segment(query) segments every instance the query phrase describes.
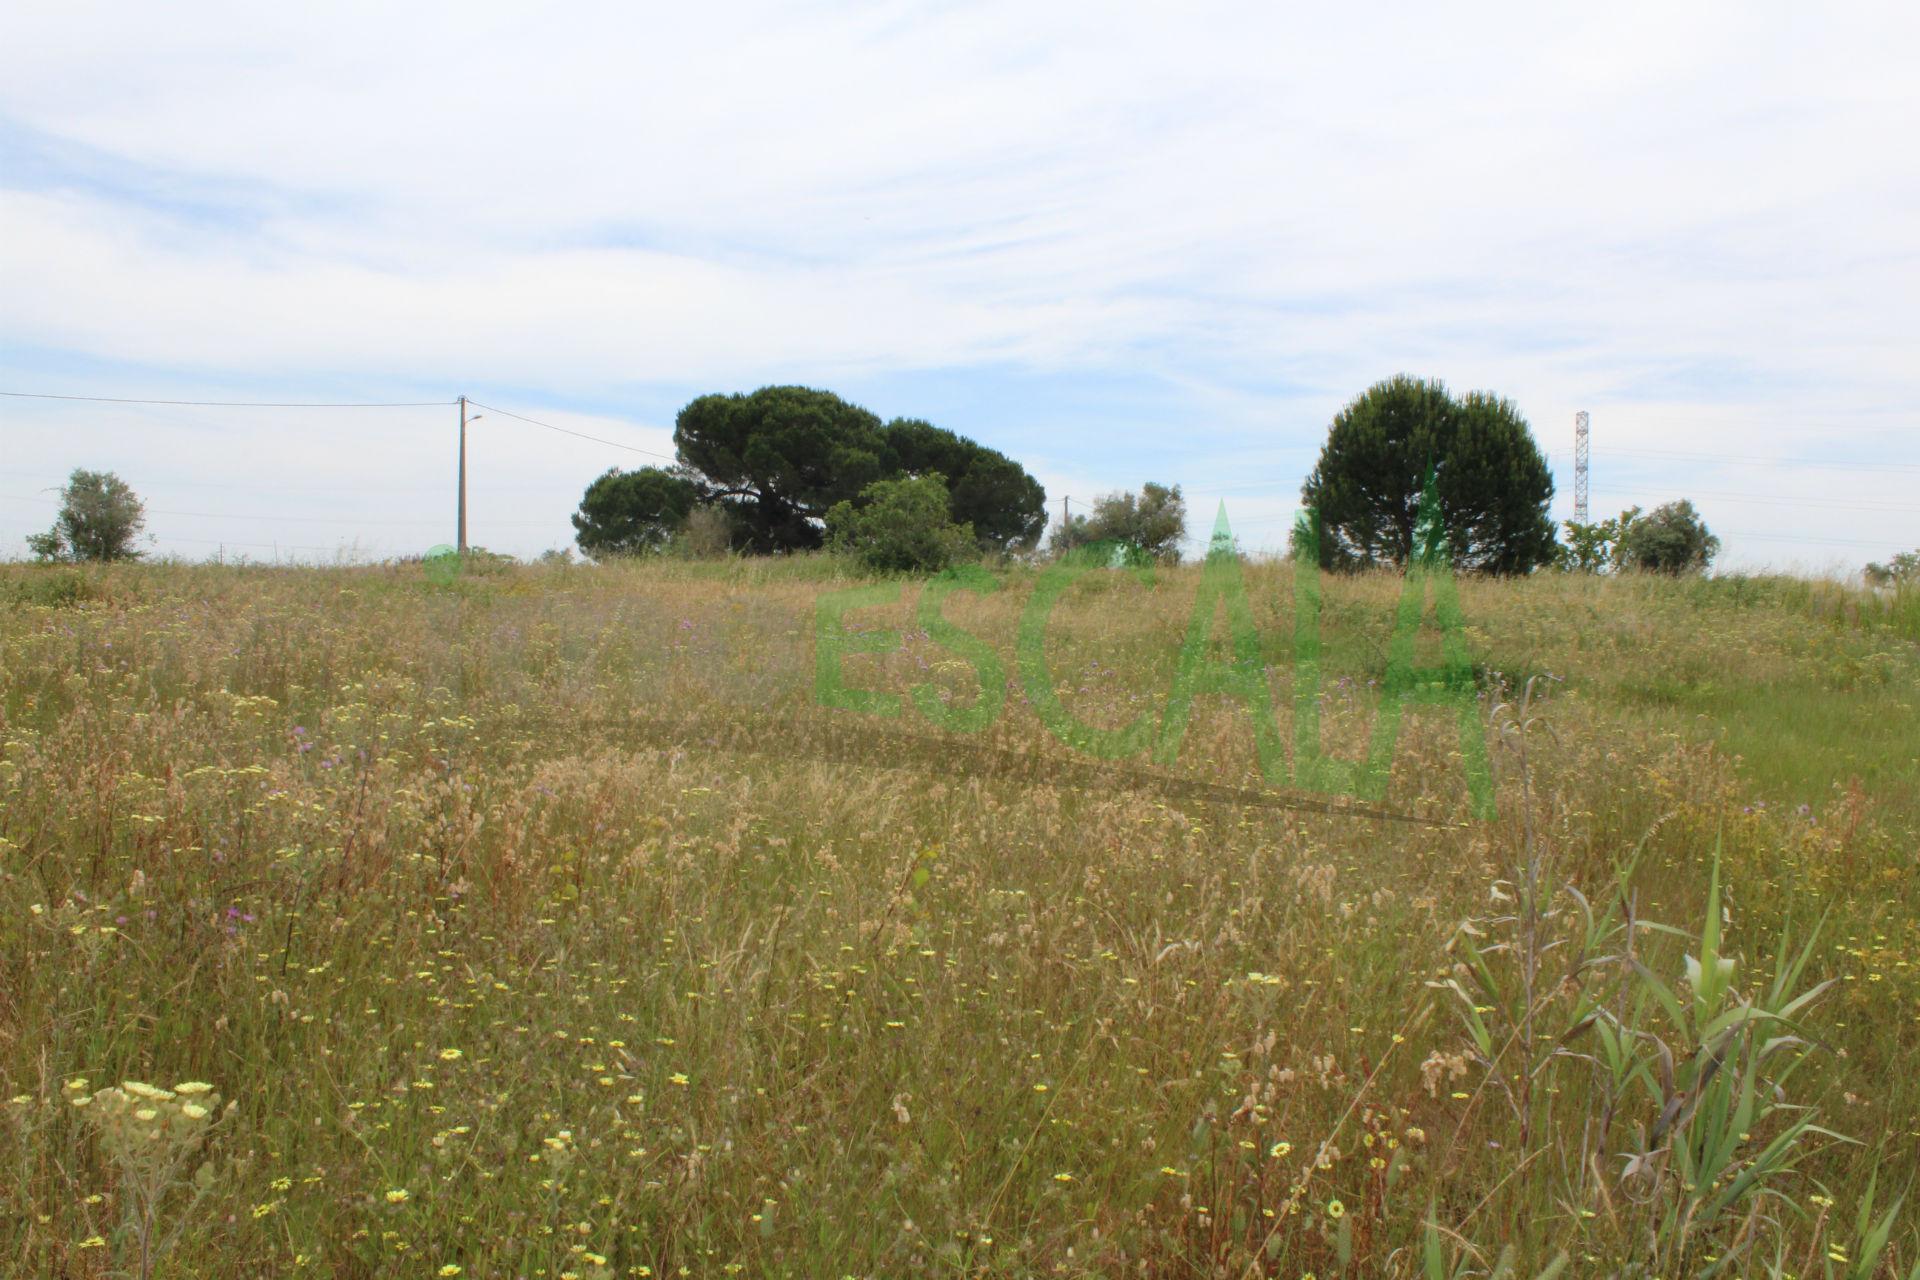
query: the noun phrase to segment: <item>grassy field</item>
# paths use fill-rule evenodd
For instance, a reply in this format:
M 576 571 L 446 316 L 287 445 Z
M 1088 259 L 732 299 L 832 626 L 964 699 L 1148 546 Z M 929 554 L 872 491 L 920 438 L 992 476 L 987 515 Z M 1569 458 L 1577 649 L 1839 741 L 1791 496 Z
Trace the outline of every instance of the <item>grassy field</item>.
M 1052 740 L 1019 694 L 1013 652 L 1031 572 L 945 610 L 998 654 L 1013 684 L 1000 719 L 976 735 L 814 705 L 814 600 L 859 584 L 831 561 L 494 569 L 435 585 L 419 568 L 0 567 L 0 1273 L 33 1277 L 1162 1276 L 1856 1276 L 1920 1276 L 1920 611 L 1913 600 L 1785 579 L 1464 581 L 1460 590 L 1496 775 L 1499 817 L 1470 819 L 1457 735 L 1444 715 L 1411 715 L 1380 805 L 1260 788 L 1243 709 L 1201 697 L 1177 764 L 1089 759 Z M 1200 574 L 1087 577 L 1054 614 L 1048 653 L 1068 706 L 1107 727 L 1162 708 Z M 1385 576 L 1327 581 L 1322 733 L 1337 756 L 1364 751 L 1401 584 Z M 912 585 L 899 603 L 848 619 L 907 632 L 899 653 L 848 657 L 848 683 L 900 692 L 921 681 L 970 699 L 973 668 L 916 630 Z M 1284 739 L 1291 743 L 1291 569 L 1246 569 Z

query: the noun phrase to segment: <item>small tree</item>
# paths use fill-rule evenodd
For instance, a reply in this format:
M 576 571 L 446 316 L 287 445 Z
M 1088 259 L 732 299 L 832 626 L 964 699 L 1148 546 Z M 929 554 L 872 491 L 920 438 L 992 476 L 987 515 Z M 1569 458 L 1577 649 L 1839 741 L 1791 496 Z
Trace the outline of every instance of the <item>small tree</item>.
M 1489 393 L 1472 392 L 1456 400 L 1441 382 L 1399 375 L 1371 387 L 1336 414 L 1315 468 L 1302 486 L 1302 504 L 1316 511 L 1324 529 L 1317 546 L 1324 569 L 1404 564 L 1412 553 L 1415 526 L 1427 478 L 1432 473 L 1451 557 L 1457 567 L 1495 573 L 1525 573 L 1554 561 L 1557 549 L 1547 508 L 1554 491 L 1551 472 L 1514 404 Z
M 1898 587 L 1920 584 L 1920 550 L 1896 554 L 1888 564 L 1870 563 L 1864 568 L 1864 576 L 1869 585 L 1887 587 Z
M 596 559 L 658 551 L 686 521 L 698 499 L 698 487 L 691 479 L 660 468 L 649 467 L 629 472 L 613 467 L 589 485 L 572 520 L 580 550 Z
M 1622 522 L 1620 517 L 1587 523 L 1571 520 L 1564 521 L 1565 540 L 1559 547 L 1557 566 L 1569 572 L 1599 573 L 1614 563 Z
M 1622 513 L 1615 551 L 1616 563 L 1623 568 L 1672 574 L 1704 571 L 1718 552 L 1721 541 L 1711 533 L 1690 501 L 1683 499 L 1663 505 L 1643 517 L 1636 506 Z
M 943 476 L 932 474 L 873 482 L 862 491 L 858 502 L 841 501 L 826 512 L 827 542 L 833 549 L 854 555 L 869 568 L 882 572 L 938 572 L 978 552 L 971 524 L 954 524 L 950 498 Z
M 142 554 L 134 545 L 145 524 L 144 505 L 131 488 L 114 473 L 75 469 L 61 491 L 61 508 L 51 529 L 43 534 L 28 536 L 28 547 L 42 560 L 107 561 L 138 559 Z
M 669 554 L 690 559 L 709 559 L 723 557 L 729 553 L 733 542 L 734 520 L 721 503 L 703 503 L 695 506 L 672 536 L 667 547 Z
M 1139 493 L 1109 493 L 1096 499 L 1090 515 L 1071 517 L 1055 534 L 1050 545 L 1057 554 L 1092 543 L 1113 541 L 1131 545 L 1148 558 L 1164 561 L 1178 561 L 1179 545 L 1186 535 L 1186 513 L 1180 486 L 1166 486 L 1147 481 Z

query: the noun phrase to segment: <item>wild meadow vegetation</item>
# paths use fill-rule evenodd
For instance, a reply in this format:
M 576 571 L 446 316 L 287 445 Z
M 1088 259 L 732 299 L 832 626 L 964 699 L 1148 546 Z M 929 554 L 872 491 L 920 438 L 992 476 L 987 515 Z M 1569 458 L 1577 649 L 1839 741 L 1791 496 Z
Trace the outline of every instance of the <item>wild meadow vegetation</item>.
M 1473 821 L 1450 717 L 1411 713 L 1379 804 L 1261 787 L 1244 708 L 1202 696 L 1175 765 L 1076 756 L 1046 733 L 1022 698 L 1013 652 L 1031 573 L 944 606 L 999 657 L 1009 683 L 1004 714 L 974 735 L 814 704 L 814 601 L 859 583 L 830 557 L 785 560 L 493 568 L 436 584 L 417 565 L 337 570 L 169 565 L 0 570 L 0 1272 L 31 1277 L 993 1277 L 1920 1276 L 1920 611 L 1914 597 L 1777 578 L 1662 579 L 1549 574 L 1460 583 L 1500 811 Z M 1200 578 L 1187 569 L 1085 576 L 1055 611 L 1047 651 L 1066 704 L 1107 727 L 1162 709 Z M 1367 574 L 1326 579 L 1321 734 L 1335 756 L 1365 753 L 1401 580 Z M 849 625 L 904 631 L 902 650 L 846 658 L 849 685 L 974 698 L 974 665 L 918 630 L 911 584 L 897 604 L 849 614 Z M 1284 740 L 1292 742 L 1292 568 L 1245 569 Z

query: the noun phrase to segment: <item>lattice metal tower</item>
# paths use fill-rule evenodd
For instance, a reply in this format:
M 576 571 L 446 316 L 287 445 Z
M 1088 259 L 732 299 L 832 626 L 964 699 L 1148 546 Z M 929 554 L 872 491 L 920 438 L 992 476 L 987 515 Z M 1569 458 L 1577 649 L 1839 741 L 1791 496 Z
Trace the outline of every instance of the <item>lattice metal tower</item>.
M 1583 410 L 1575 414 L 1575 463 L 1574 520 L 1583 524 L 1589 522 L 1589 413 Z

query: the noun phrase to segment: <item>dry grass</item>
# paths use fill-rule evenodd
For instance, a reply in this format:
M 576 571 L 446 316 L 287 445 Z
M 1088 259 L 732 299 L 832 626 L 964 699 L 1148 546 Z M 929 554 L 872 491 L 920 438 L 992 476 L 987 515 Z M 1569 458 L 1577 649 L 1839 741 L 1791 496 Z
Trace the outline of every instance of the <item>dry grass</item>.
M 850 584 L 830 562 L 503 570 L 436 588 L 413 570 L 126 567 L 43 589 L 28 568 L 1 569 L 0 812 L 0 1253 L 31 1277 L 105 1276 L 139 1264 L 126 1187 L 67 1083 L 208 1081 L 237 1106 L 203 1145 L 208 1172 L 163 1203 L 157 1276 L 527 1276 L 1415 1276 L 1431 1232 L 1468 1263 L 1509 1243 L 1529 1275 L 1565 1250 L 1579 1274 L 1645 1274 L 1654 1192 L 1619 1175 L 1660 1109 L 1644 1089 L 1619 1097 L 1603 1159 L 1590 1148 L 1603 1090 L 1570 1059 L 1552 1062 L 1526 1115 L 1506 1105 L 1438 980 L 1461 974 L 1457 926 L 1495 913 L 1494 888 L 1544 853 L 1558 878 L 1603 901 L 1620 860 L 1645 842 L 1630 885 L 1640 917 L 1697 928 L 1718 843 L 1740 988 L 1770 971 L 1780 924 L 1830 912 L 1806 980 L 1839 982 L 1805 1017 L 1820 1045 L 1789 1090 L 1857 1146 L 1814 1137 L 1753 1219 L 1704 1232 L 1673 1265 L 1696 1269 L 1730 1246 L 1802 1276 L 1848 1273 L 1870 1175 L 1883 1209 L 1920 1171 L 1920 983 L 1914 866 L 1920 662 L 1909 618 L 1859 596 L 1769 580 L 1743 586 L 1560 578 L 1462 586 L 1472 646 L 1489 675 L 1559 677 L 1529 731 L 1526 797 L 1515 751 L 1498 751 L 1500 819 L 1469 823 L 1455 744 L 1441 716 L 1410 717 L 1388 805 L 1426 824 L 1247 802 L 1252 739 L 1234 706 L 1201 699 L 1178 768 L 1088 766 L 1048 739 L 1015 690 L 999 723 L 973 739 L 812 706 L 812 602 Z M 1104 574 L 1075 589 L 1049 633 L 1058 680 L 1081 716 L 1111 726 L 1162 704 L 1198 575 L 1188 569 L 1143 588 Z M 1399 584 L 1376 578 L 1328 582 L 1326 738 L 1349 756 L 1365 741 Z M 850 681 L 898 690 L 924 679 L 972 688 L 953 656 L 912 635 L 900 655 L 847 660 Z M 1248 577 L 1283 719 L 1290 704 L 1288 569 L 1258 565 Z M 956 594 L 947 609 L 1008 663 L 1029 577 L 987 598 Z M 1687 946 L 1649 932 L 1640 957 L 1674 983 Z M 1901 1220 L 1874 1274 L 1906 1274 L 1920 1238 Z M 861 621 L 911 630 L 913 588 Z

